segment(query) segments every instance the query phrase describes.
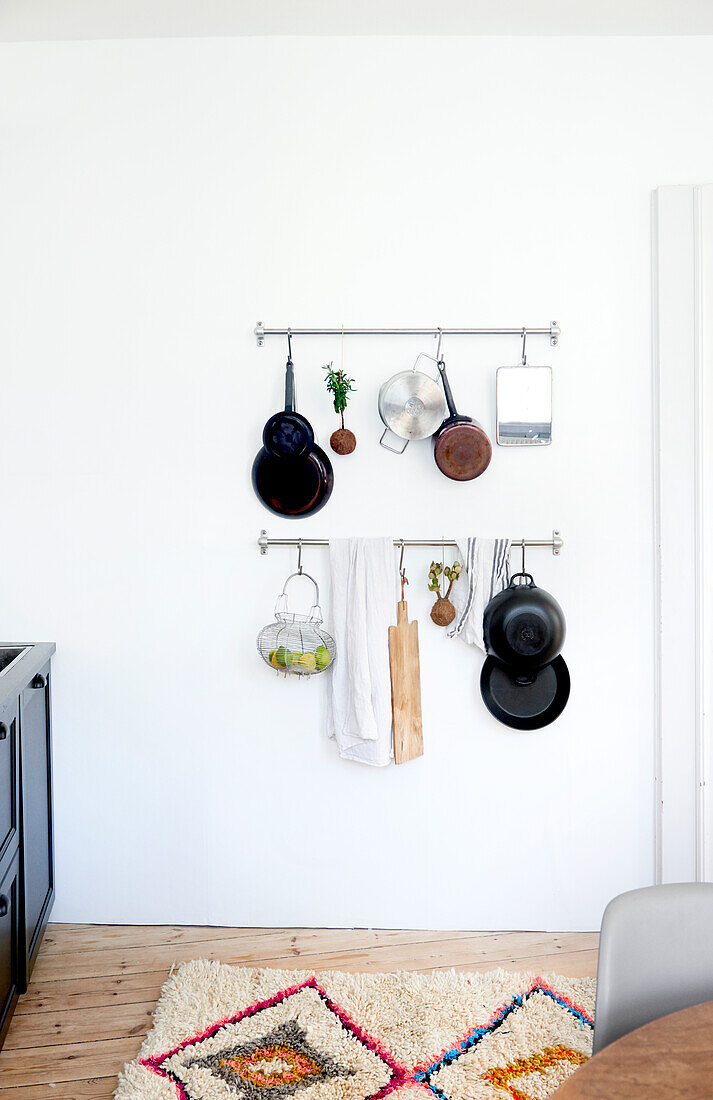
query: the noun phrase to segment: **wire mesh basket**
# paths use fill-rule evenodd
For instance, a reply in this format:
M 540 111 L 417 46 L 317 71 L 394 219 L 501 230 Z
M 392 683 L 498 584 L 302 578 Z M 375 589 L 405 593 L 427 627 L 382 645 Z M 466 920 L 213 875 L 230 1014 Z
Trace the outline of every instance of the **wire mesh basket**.
M 278 672 L 286 675 L 309 676 L 316 675 L 329 669 L 336 658 L 336 645 L 334 640 L 322 627 L 323 617 L 319 602 L 319 587 L 312 576 L 300 570 L 287 578 L 275 606 L 275 621 L 262 629 L 257 638 L 257 649 L 264 661 Z M 291 613 L 288 608 L 287 586 L 296 577 L 304 577 L 314 584 L 315 596 L 314 601 L 307 614 Z

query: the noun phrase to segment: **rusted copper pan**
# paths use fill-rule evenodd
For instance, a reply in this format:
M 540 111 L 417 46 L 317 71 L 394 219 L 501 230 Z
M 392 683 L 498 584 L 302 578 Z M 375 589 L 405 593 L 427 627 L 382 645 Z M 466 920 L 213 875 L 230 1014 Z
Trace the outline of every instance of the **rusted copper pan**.
M 471 418 L 457 413 L 447 376 L 443 360 L 439 360 L 438 365 L 450 414 L 443 422 L 434 437 L 434 457 L 437 465 L 443 474 L 453 480 L 462 481 L 472 480 L 479 476 L 488 468 L 492 455 L 492 447 L 489 437 L 480 424 Z

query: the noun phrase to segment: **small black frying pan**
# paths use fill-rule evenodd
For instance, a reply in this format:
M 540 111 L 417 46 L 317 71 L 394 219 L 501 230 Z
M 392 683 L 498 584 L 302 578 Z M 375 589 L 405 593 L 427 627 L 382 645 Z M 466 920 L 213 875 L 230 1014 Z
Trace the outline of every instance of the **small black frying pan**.
M 314 432 L 308 420 L 295 411 L 294 369 L 290 351 L 286 365 L 285 392 L 285 409 L 271 416 L 265 425 L 263 432 L 263 444 L 267 452 L 275 458 L 293 458 L 305 454 L 314 443 Z

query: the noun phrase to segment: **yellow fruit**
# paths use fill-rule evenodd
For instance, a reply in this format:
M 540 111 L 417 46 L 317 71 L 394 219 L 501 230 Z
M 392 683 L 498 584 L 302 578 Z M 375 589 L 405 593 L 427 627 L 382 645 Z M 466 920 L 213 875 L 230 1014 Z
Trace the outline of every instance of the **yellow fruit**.
M 313 671 L 316 667 L 316 661 L 314 653 L 309 652 L 297 655 L 296 663 L 307 671 Z
M 271 664 L 272 662 L 275 668 L 284 668 L 288 665 L 289 651 L 284 648 L 286 647 L 280 647 L 270 655 Z

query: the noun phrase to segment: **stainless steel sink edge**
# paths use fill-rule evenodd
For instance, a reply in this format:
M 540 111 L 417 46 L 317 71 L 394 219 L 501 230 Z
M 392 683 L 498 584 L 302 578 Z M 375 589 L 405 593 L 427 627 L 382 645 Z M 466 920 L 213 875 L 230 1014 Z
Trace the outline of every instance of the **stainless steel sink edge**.
M 0 677 L 4 675 L 33 648 L 33 644 L 18 646 L 0 646 L 0 673 Z M 15 654 L 7 662 L 3 666 L 3 658 L 10 654 Z

